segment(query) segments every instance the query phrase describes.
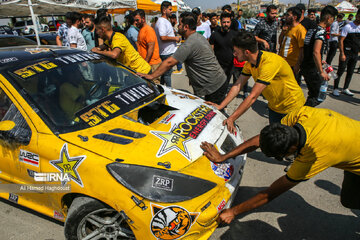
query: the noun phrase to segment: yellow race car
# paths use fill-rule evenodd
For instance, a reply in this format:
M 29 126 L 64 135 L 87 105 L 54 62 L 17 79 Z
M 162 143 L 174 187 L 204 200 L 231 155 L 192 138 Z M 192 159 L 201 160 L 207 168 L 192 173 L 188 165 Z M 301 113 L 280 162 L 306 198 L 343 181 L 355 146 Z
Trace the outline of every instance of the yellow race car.
M 240 156 L 220 164 L 214 164 L 205 157 L 200 147 L 202 140 L 215 144 L 221 153 L 227 152 L 243 141 L 240 130 L 231 135 L 222 123 L 226 117 L 220 112 L 204 103 L 202 99 L 188 93 L 152 83 L 138 77 L 129 69 L 97 54 L 66 48 L 24 46 L 0 49 L 0 197 L 4 198 L 59 220 L 65 222 L 65 238 L 70 239 L 208 239 L 217 226 L 216 219 L 220 211 L 230 205 L 241 179 L 246 156 Z

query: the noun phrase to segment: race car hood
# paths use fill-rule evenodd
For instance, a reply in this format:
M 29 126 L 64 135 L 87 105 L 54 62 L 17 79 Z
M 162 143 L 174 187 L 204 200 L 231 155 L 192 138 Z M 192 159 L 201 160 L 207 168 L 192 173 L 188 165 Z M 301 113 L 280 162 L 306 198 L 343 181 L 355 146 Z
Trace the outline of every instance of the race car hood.
M 133 111 L 98 125 L 80 131 L 59 135 L 62 139 L 108 159 L 125 163 L 160 168 L 171 164 L 171 169 L 176 171 L 182 169 L 203 156 L 203 152 L 199 145 L 204 141 L 215 143 L 219 139 L 225 128 L 222 123 L 225 118 L 223 114 L 209 105 L 205 104 L 203 100 L 193 95 L 176 90 L 164 87 L 164 96 L 159 98 L 158 101 L 162 98 L 162 103 L 156 107 L 151 107 L 147 104 Z

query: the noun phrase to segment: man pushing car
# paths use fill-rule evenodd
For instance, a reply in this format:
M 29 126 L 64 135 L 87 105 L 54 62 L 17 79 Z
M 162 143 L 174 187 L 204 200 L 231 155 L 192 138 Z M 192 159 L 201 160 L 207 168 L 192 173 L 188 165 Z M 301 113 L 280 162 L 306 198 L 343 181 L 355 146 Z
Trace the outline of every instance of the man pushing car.
M 360 209 L 360 140 L 360 122 L 347 117 L 331 110 L 325 109 L 320 109 L 304 106 L 298 110 L 291 112 L 282 119 L 281 123 L 274 123 L 267 126 L 261 130 L 260 134 L 246 141 L 224 155 L 220 154 L 214 146 L 206 142 L 202 143 L 201 147 L 204 151 L 204 155 L 212 161 L 216 163 L 223 162 L 230 158 L 253 151 L 260 147 L 261 151 L 268 157 L 282 158 L 286 156 L 295 155 L 295 159 L 287 173 L 275 181 L 266 189 L 260 192 L 251 198 L 229 209 L 224 210 L 219 216 L 219 220 L 226 223 L 230 223 L 234 219 L 236 215 L 255 209 L 269 202 L 298 184 L 311 178 L 330 167 L 341 168 L 344 172 L 344 177 L 341 194 L 341 202 L 344 207 L 355 209 Z

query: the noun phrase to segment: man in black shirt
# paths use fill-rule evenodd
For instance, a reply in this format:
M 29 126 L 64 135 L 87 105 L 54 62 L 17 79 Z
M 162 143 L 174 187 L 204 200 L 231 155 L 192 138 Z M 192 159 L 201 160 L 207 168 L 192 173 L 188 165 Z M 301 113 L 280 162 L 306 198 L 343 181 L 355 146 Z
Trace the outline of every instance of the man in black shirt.
M 216 13 L 210 13 L 209 16 L 210 21 L 211 25 L 210 24 L 211 33 L 213 33 L 215 31 L 219 31 L 221 29 L 219 25 L 218 26 L 217 17 Z
M 306 9 L 304 4 L 300 3 L 295 6 L 299 8 L 300 10 L 301 8 L 302 15 L 301 13 L 300 23 L 304 26 L 307 31 L 310 29 L 316 29 L 317 27 L 316 21 L 314 21 L 309 18 L 305 18 L 304 15 Z
M 328 5 L 322 9 L 320 18 L 320 22 L 316 29 L 309 29 L 306 35 L 304 42 L 304 58 L 302 64 L 301 63 L 302 75 L 303 75 L 308 88 L 308 97 L 305 105 L 308 106 L 314 107 L 321 103 L 317 100 L 319 93 L 321 84 L 323 80 L 329 81 L 329 77 L 322 67 L 322 59 L 326 38 L 326 27 L 328 27 L 333 23 L 338 12 L 334 7 Z
M 256 24 L 254 32 L 253 32 L 257 41 L 259 44 L 259 49 L 276 53 L 277 30 L 277 24 L 276 20 L 277 14 L 277 8 L 276 6 L 271 4 L 267 7 L 266 12 L 267 17 Z
M 223 69 L 227 77 L 227 82 L 228 84 L 232 76 L 233 68 L 233 62 L 234 54 L 233 56 L 232 38 L 236 35 L 236 31 L 230 29 L 231 21 L 231 16 L 229 13 L 223 12 L 220 17 L 221 25 L 221 30 L 213 32 L 210 38 L 209 42 L 214 50 L 215 55 L 220 65 Z
M 232 15 L 230 15 L 231 17 L 231 22 L 230 29 L 237 31 L 239 28 L 239 24 L 237 20 L 235 19 L 235 15 L 230 5 L 225 5 L 222 7 L 222 11 L 228 13 Z

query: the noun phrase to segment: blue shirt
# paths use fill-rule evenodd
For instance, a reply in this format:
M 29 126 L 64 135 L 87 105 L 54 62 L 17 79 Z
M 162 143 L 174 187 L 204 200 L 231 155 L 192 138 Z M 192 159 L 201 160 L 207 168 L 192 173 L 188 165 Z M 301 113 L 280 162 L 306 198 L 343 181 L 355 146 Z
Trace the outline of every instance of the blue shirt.
M 58 29 L 57 34 L 60 38 L 62 41 L 62 45 L 68 47 L 70 47 L 70 45 L 68 41 L 67 40 L 67 33 L 69 28 L 68 27 L 66 23 L 63 23 Z
M 95 47 L 95 32 L 96 31 L 92 32 L 87 29 L 84 29 L 82 32 L 82 34 L 85 40 L 87 47 L 87 49 L 88 51 Z
M 127 31 L 126 34 L 126 36 L 135 49 L 137 50 L 137 46 L 136 44 L 138 37 L 138 32 L 139 32 L 137 28 L 136 27 L 132 25 Z

